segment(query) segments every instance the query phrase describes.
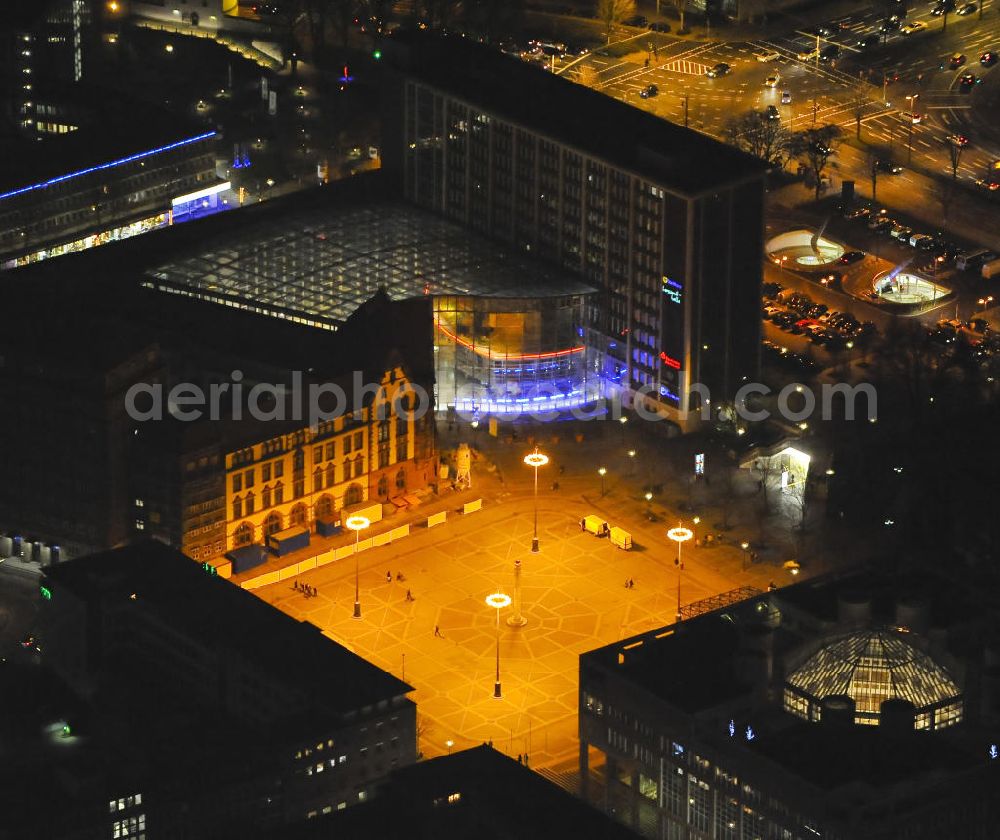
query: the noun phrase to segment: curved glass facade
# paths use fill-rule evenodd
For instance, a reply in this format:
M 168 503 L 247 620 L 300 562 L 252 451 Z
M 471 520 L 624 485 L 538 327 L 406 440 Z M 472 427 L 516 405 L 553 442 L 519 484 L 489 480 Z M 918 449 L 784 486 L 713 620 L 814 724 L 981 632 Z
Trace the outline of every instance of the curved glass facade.
M 908 701 L 916 708 L 915 725 L 916 729 L 939 729 L 961 722 L 963 705 L 959 687 L 945 669 L 895 631 L 884 629 L 851 634 L 830 642 L 788 677 L 784 694 L 784 706 L 787 711 L 810 720 L 819 720 L 822 699 L 832 695 L 849 695 L 855 702 L 855 723 L 877 725 L 880 718 L 880 706 L 883 701 L 896 698 Z
M 600 379 L 595 372 L 589 372 L 584 323 L 584 295 L 541 298 L 436 297 L 434 305 L 437 407 L 454 407 L 459 411 L 508 414 L 539 410 L 568 408 L 593 401 L 600 396 Z

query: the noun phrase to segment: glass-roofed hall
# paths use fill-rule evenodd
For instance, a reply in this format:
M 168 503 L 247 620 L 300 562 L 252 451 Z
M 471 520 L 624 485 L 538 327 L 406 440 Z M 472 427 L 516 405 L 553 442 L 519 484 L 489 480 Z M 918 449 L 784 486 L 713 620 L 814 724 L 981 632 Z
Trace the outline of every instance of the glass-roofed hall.
M 847 698 L 853 701 L 855 723 L 879 725 L 882 703 L 888 700 L 903 700 L 913 704 L 915 729 L 939 729 L 958 723 L 962 717 L 961 690 L 945 669 L 907 639 L 910 634 L 887 628 L 851 633 L 829 641 L 788 677 L 784 691 L 784 709 L 808 720 L 821 720 L 824 698 Z
M 161 290 L 200 298 L 332 330 L 382 286 L 394 300 L 426 295 L 434 298 L 437 406 L 489 413 L 517 413 L 533 409 L 567 408 L 591 402 L 601 395 L 600 360 L 587 348 L 587 301 L 595 291 L 572 274 L 515 253 L 421 209 L 376 196 L 350 197 L 281 207 L 279 213 L 262 206 L 247 225 L 228 224 L 219 235 L 194 243 L 179 255 L 146 269 L 146 283 Z

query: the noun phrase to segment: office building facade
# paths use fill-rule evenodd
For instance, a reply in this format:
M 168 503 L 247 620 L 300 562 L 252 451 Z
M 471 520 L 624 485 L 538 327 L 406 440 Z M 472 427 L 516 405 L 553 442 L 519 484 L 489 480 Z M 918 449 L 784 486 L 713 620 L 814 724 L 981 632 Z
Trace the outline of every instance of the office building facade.
M 705 400 L 723 401 L 757 371 L 760 333 L 756 310 L 760 286 L 763 221 L 763 172 L 756 163 L 703 136 L 669 124 L 552 75 L 472 45 L 418 41 L 398 47 L 397 95 L 388 106 L 383 164 L 399 182 L 405 198 L 458 223 L 574 273 L 599 290 L 588 307 L 586 319 L 587 368 L 602 378 L 608 392 L 643 393 L 646 405 L 681 423 Z
M 813 840 L 922 840 L 939 837 L 988 838 L 997 817 L 995 799 L 987 793 L 1000 771 L 992 734 L 998 718 L 996 681 L 979 677 L 980 653 L 966 644 L 986 616 L 974 614 L 963 596 L 933 578 L 908 580 L 909 594 L 898 595 L 898 583 L 875 575 L 852 574 L 812 581 L 760 595 L 580 656 L 580 776 L 587 781 L 591 766 L 603 764 L 603 791 L 585 783 L 585 796 L 651 838 L 674 840 Z

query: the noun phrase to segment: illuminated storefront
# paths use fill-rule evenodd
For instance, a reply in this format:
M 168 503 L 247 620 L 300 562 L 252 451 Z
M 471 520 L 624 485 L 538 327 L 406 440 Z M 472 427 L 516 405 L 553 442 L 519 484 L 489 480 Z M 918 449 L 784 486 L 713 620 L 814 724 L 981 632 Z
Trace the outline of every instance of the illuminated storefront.
M 536 409 L 564 409 L 592 402 L 601 396 L 601 379 L 596 371 L 588 371 L 588 351 L 583 339 L 584 295 L 542 299 L 445 297 L 435 298 L 435 344 L 438 407 L 453 406 L 458 410 L 491 413 L 519 413 Z

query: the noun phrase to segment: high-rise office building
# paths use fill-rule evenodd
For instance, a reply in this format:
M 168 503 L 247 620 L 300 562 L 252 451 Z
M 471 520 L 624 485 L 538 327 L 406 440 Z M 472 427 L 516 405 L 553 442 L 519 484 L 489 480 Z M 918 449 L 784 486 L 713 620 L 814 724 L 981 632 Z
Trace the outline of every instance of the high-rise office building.
M 407 199 L 528 254 L 570 270 L 601 291 L 589 306 L 587 320 L 588 369 L 602 376 L 608 392 L 641 393 L 646 406 L 682 424 L 705 401 L 723 402 L 758 371 L 760 323 L 757 313 L 762 267 L 764 169 L 760 162 L 714 140 L 489 49 L 458 39 L 416 35 L 393 38 L 391 52 L 398 74 L 384 111 L 383 164 Z

